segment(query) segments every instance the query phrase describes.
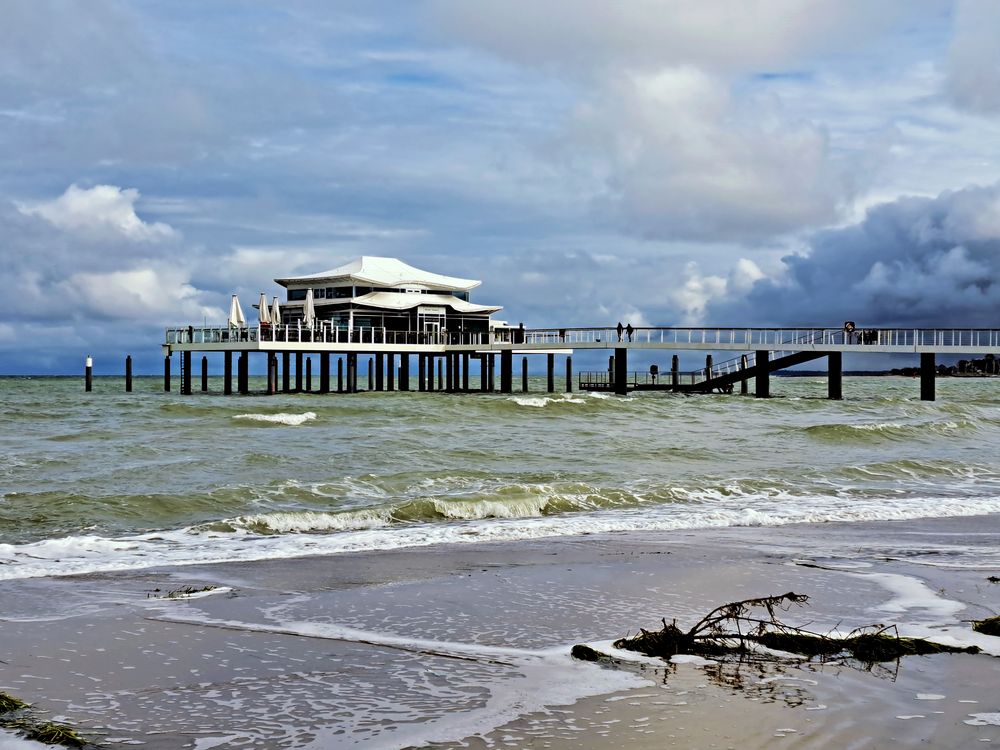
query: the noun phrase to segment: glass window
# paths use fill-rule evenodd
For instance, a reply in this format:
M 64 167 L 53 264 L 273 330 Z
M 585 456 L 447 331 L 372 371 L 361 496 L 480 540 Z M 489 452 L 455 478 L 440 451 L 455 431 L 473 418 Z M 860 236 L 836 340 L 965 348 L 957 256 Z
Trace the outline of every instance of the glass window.
M 312 291 L 314 291 L 314 299 L 322 299 L 326 297 L 326 288 L 316 288 Z
M 369 286 L 365 287 L 361 286 L 355 286 L 355 292 L 354 296 L 361 296 L 365 294 L 371 293 L 375 288 Z
M 456 291 L 452 293 L 454 297 L 464 301 L 469 301 L 469 292 L 465 291 Z
M 306 297 L 307 291 L 304 289 L 289 289 L 287 297 L 288 301 L 303 301 Z
M 339 286 L 328 289 L 327 297 L 340 298 L 348 298 L 352 297 L 352 286 Z M 332 296 L 330 293 L 332 290 Z

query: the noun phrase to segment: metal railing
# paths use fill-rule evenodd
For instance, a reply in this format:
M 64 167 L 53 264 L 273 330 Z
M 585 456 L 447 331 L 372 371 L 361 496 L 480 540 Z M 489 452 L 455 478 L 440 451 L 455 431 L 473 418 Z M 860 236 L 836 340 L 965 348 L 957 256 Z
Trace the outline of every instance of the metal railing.
M 784 328 L 650 327 L 633 328 L 630 335 L 626 329 L 619 333 L 616 327 L 587 327 L 579 328 L 526 329 L 524 343 L 536 345 L 611 344 L 619 343 L 712 346 L 742 346 L 750 349 L 760 346 L 771 347 L 785 345 L 871 345 L 893 347 L 927 346 L 961 348 L 1000 348 L 1000 329 L 957 329 L 859 328 L 850 332 L 840 328 L 808 327 Z
M 165 343 L 170 344 L 206 344 L 252 342 L 276 342 L 342 344 L 431 345 L 454 345 L 487 346 L 494 343 L 512 342 L 515 337 L 510 330 L 487 332 L 442 331 L 429 332 L 388 330 L 382 327 L 363 326 L 352 329 L 321 322 L 314 326 L 305 326 L 300 324 L 274 325 L 262 324 L 246 327 L 187 327 L 166 329 Z

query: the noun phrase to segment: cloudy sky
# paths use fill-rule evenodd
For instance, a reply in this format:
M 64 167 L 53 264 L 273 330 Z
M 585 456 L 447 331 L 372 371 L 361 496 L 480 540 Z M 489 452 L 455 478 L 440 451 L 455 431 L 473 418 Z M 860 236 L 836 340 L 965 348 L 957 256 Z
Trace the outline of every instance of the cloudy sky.
M 504 318 L 532 325 L 824 324 L 1000 326 L 1000 0 L 509 0 L 500 4 L 452 0 L 231 2 L 227 0 L 6 0 L 0 32 L 0 254 L 7 303 L 0 306 L 0 373 L 74 372 L 86 352 L 116 371 L 125 351 L 154 373 L 165 325 L 223 321 L 230 293 L 238 292 L 247 308 L 261 290 L 278 293 L 273 277 L 327 269 L 361 254 L 397 256 L 429 270 L 484 279 L 477 300 L 506 305 Z

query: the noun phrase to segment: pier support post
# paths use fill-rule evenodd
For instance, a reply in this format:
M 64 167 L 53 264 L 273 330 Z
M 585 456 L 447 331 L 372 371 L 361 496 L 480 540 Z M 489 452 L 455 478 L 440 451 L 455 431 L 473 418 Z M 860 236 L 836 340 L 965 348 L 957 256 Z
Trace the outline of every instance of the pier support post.
M 608 361 L 608 378 L 609 386 L 613 388 L 615 381 L 615 359 L 614 355 L 610 355 Z
M 311 356 L 306 358 L 305 384 L 305 388 L 306 392 L 312 392 L 312 360 Z
M 469 376 L 470 356 L 468 352 L 462 352 L 462 389 L 465 393 L 469 391 Z
M 125 361 L 125 392 L 132 392 L 133 388 L 132 357 L 128 355 Z
M 441 358 L 437 358 L 437 390 L 440 391 L 444 389 L 443 368 L 443 362 Z
M 399 354 L 399 390 L 406 391 L 410 390 L 410 354 Z M 389 364 L 392 364 L 392 356 L 390 353 L 389 358 Z M 392 391 L 392 383 L 389 383 L 389 390 Z
M 614 386 L 616 395 L 627 395 L 628 391 L 628 377 L 627 373 L 628 359 L 628 350 L 624 347 L 615 349 L 614 362 Z
M 769 351 L 756 351 L 755 358 L 756 367 L 755 390 L 755 397 L 760 398 L 770 398 L 769 369 Z
M 208 360 L 206 355 L 203 355 L 201 362 L 201 392 L 208 392 Z
M 375 379 L 374 386 L 375 390 L 380 392 L 384 390 L 385 356 L 383 353 L 375 353 Z
M 232 395 L 232 351 L 224 351 L 224 366 L 223 391 L 224 395 Z
M 181 366 L 182 364 L 182 387 L 181 391 L 183 395 L 192 395 L 191 371 L 192 365 L 192 353 L 189 351 L 184 351 L 182 354 Z
M 671 384 L 674 391 L 678 388 L 680 380 L 679 363 L 679 356 L 675 354 L 672 356 L 671 365 Z
M 449 393 L 454 391 L 454 381 L 455 377 L 453 353 L 449 352 L 445 354 L 445 380 L 446 384 L 445 389 Z
M 834 400 L 840 400 L 843 398 L 842 391 L 842 352 L 830 352 L 828 356 L 828 398 Z
M 326 394 L 329 393 L 330 387 L 330 352 L 323 352 L 320 356 L 320 393 Z
M 418 360 L 418 392 L 424 392 L 427 390 L 426 375 L 426 355 L 422 353 L 417 354 Z
M 567 356 L 566 361 L 566 380 L 565 393 L 573 393 L 573 377 L 572 356 Z
M 488 359 L 488 388 L 491 393 L 495 392 L 496 388 L 496 380 L 495 376 L 496 362 L 496 357 L 495 353 L 490 353 L 487 355 Z
M 85 392 L 92 392 L 93 368 L 93 362 L 92 358 L 89 354 L 85 360 Z
M 337 393 L 344 393 L 344 357 L 338 357 L 337 364 Z
M 295 357 L 295 391 L 300 393 L 303 389 L 303 354 L 300 352 L 296 352 Z
M 934 401 L 936 397 L 935 390 L 936 364 L 936 355 L 932 352 L 930 353 L 921 353 L 920 358 L 920 397 L 922 401 Z
M 373 370 L 374 366 L 372 357 L 369 357 L 368 362 L 367 375 L 368 385 L 367 390 L 370 392 L 374 390 L 374 385 L 373 378 L 374 374 Z
M 477 355 L 480 365 L 480 391 L 484 393 L 488 391 L 488 354 Z
M 171 360 L 170 355 L 166 355 L 164 359 L 164 367 L 163 371 L 164 379 L 164 392 L 171 392 Z
M 522 356 L 522 371 L 521 373 L 522 385 L 521 389 L 523 393 L 528 393 L 528 360 L 527 356 Z
M 282 352 L 282 392 L 287 393 L 291 392 L 290 379 L 290 366 L 291 360 L 289 352 Z
M 267 374 L 266 389 L 268 395 L 274 395 L 276 391 L 276 362 L 275 355 L 269 352 L 266 356 L 266 372 Z
M 511 394 L 513 391 L 512 376 L 512 350 L 508 349 L 501 350 L 501 392 L 505 394 Z
M 547 393 L 554 393 L 554 377 L 555 357 L 554 353 L 548 353 L 546 357 L 547 389 Z
M 748 379 L 744 376 L 740 382 L 740 389 L 741 395 L 748 395 Z M 742 354 L 740 357 L 740 371 L 745 372 L 748 368 L 748 355 Z
M 248 357 L 248 352 L 240 352 L 238 367 L 238 387 L 240 395 L 248 395 L 249 391 L 249 385 L 248 380 L 249 376 Z
M 347 355 L 347 391 L 352 394 L 357 393 L 357 353 L 353 352 Z
M 713 354 L 707 354 L 706 357 L 705 376 L 706 380 L 710 380 L 712 378 L 713 358 Z

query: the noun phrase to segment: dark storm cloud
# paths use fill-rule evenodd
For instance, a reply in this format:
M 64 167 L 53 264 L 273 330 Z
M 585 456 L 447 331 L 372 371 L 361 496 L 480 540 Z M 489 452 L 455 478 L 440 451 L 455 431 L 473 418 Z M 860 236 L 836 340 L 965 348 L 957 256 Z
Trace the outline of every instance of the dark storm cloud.
M 754 283 L 747 294 L 736 299 L 716 298 L 709 306 L 709 318 L 716 320 L 750 320 L 785 325 L 806 324 L 836 325 L 848 318 L 864 325 L 1000 327 L 1000 184 L 943 193 L 936 198 L 906 197 L 870 209 L 863 221 L 853 226 L 823 231 L 813 237 L 808 252 L 783 258 L 785 273 L 779 278 L 763 278 Z

